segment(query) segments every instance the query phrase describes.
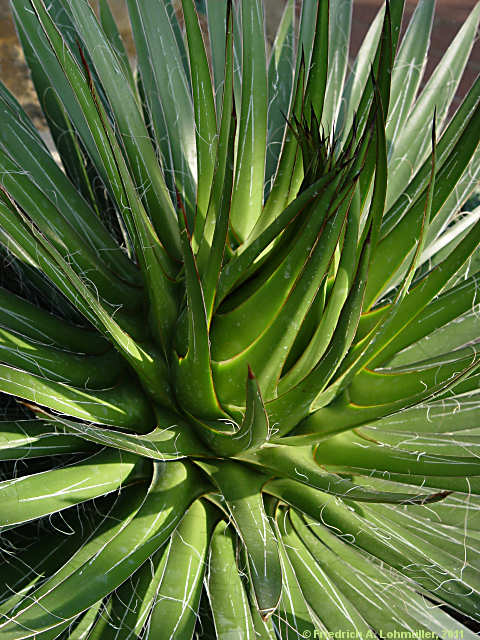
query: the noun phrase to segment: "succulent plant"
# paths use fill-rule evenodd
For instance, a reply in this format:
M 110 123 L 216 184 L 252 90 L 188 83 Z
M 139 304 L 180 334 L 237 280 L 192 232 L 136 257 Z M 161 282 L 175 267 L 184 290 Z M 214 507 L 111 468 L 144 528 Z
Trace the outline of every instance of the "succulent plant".
M 57 162 L 23 110 L 3 85 L 0 89 L 0 236 L 3 262 L 0 293 L 0 391 L 17 401 L 6 403 L 0 425 L 0 532 L 1 536 L 0 633 L 1 639 L 258 639 L 403 637 L 475 638 L 474 627 L 480 620 L 480 415 L 478 321 L 480 210 L 461 212 L 479 177 L 480 81 L 476 81 L 452 117 L 451 106 L 476 35 L 480 6 L 475 7 L 423 88 L 434 0 L 420 1 L 398 46 L 404 1 L 393 0 L 379 11 L 350 70 L 348 61 L 352 0 L 288 2 L 271 51 L 266 50 L 263 2 L 207 0 L 201 21 L 194 0 L 183 0 L 180 16 L 170 0 L 127 0 L 138 63 L 134 71 L 106 0 L 99 1 L 99 19 L 85 0 L 10 0 L 18 32 L 58 154 Z

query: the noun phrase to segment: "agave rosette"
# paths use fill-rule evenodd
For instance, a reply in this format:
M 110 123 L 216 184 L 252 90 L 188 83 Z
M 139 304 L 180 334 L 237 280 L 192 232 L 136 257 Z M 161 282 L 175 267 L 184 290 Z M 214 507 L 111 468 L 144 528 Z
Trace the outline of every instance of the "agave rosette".
M 5 257 L 0 294 L 0 391 L 19 400 L 19 409 L 9 405 L 0 424 L 2 470 L 0 519 L 2 550 L 0 629 L 1 639 L 280 638 L 318 637 L 339 630 L 367 638 L 379 632 L 432 633 L 441 638 L 475 638 L 471 625 L 480 620 L 480 519 L 478 289 L 480 210 L 459 213 L 479 179 L 480 84 L 477 80 L 450 120 L 451 104 L 476 36 L 480 7 L 476 6 L 421 91 L 434 8 L 433 0 L 421 0 L 398 47 L 404 2 L 393 0 L 376 17 L 351 69 L 347 70 L 352 1 L 303 1 L 299 15 L 293 0 L 288 0 L 271 52 L 266 49 L 262 1 L 207 2 L 203 34 L 193 0 L 183 0 L 181 16 L 169 0 L 127 1 L 139 68 L 134 72 L 106 0 L 99 1 L 99 21 L 86 0 L 10 0 L 19 35 L 63 167 L 56 163 L 26 115 L 6 87 L 0 87 L 0 236 Z

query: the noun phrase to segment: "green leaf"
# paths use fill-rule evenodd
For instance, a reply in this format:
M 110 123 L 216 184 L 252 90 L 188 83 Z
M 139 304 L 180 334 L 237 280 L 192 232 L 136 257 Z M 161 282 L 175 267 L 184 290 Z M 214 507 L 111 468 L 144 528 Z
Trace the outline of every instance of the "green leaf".
M 149 616 L 153 607 L 161 578 L 165 567 L 168 545 L 165 545 L 156 552 L 126 581 L 113 593 L 108 603 L 110 609 L 103 614 L 107 624 L 102 625 L 99 634 L 99 640 L 133 640 L 149 623 Z
M 257 270 L 261 264 L 261 257 L 264 252 L 290 224 L 295 223 L 297 217 L 309 215 L 310 208 L 324 193 L 335 175 L 333 171 L 323 176 L 300 194 L 282 211 L 280 215 L 256 236 L 252 231 L 252 240 L 241 245 L 230 260 L 223 267 L 217 288 L 217 304 L 219 304 L 232 289 L 252 273 L 252 264 L 258 263 Z
M 339 178 L 326 185 L 319 198 L 313 200 L 312 205 L 306 209 L 304 215 L 288 230 L 290 234 L 283 237 L 283 251 L 274 252 L 265 263 L 257 278 L 252 280 L 237 296 L 233 295 L 231 301 L 227 299 L 224 304 L 225 312 L 217 311 L 212 327 L 212 357 L 219 362 L 225 361 L 239 354 L 256 341 L 264 330 L 271 324 L 283 305 L 309 258 L 311 250 L 322 236 L 325 228 L 334 235 L 338 225 L 343 223 L 345 215 L 345 203 L 351 190 L 350 184 L 341 190 L 335 199 L 334 195 Z M 245 265 L 246 251 L 241 260 Z M 261 249 L 256 244 L 254 254 Z M 325 232 L 325 236 L 330 238 L 330 233 Z M 298 240 L 292 243 L 293 237 Z
M 109 350 L 101 355 L 87 355 L 70 352 L 51 346 L 43 345 L 20 334 L 0 328 L 0 361 L 10 366 L 30 372 L 48 380 L 65 383 L 69 385 L 91 389 L 100 389 L 110 387 L 116 384 L 125 372 L 125 363 L 117 351 Z
M 282 581 L 281 569 L 276 540 L 263 506 L 262 498 L 259 489 L 265 479 L 239 463 L 219 460 L 212 462 L 198 462 L 199 466 L 207 472 L 220 489 L 225 499 L 232 520 L 242 541 L 246 545 L 249 574 L 254 589 L 256 605 L 263 618 L 269 617 L 277 607 L 281 595 Z
M 258 318 L 261 322 L 260 313 L 253 315 L 253 300 L 265 307 L 268 300 L 271 308 L 268 319 L 269 323 L 263 328 L 261 324 L 257 329 L 259 336 L 237 356 L 221 362 L 215 362 L 214 373 L 217 392 L 222 401 L 237 405 L 235 391 L 238 397 L 238 380 L 247 363 L 256 371 L 262 393 L 267 401 L 274 397 L 276 387 L 284 364 L 304 319 L 327 273 L 345 222 L 353 193 L 352 188 L 343 201 L 327 220 L 322 216 L 312 216 L 310 229 L 308 223 L 295 248 L 277 271 L 266 287 L 240 307 L 238 315 L 232 312 L 230 322 L 223 322 L 222 331 L 214 334 L 217 339 L 224 339 L 226 328 L 239 317 L 244 325 L 249 314 L 251 324 Z M 219 357 L 218 351 L 213 356 Z M 285 288 L 289 284 L 290 290 Z
M 304 54 L 304 61 L 307 77 L 311 66 L 311 58 L 313 54 L 314 41 L 316 33 L 317 18 L 318 10 L 318 3 L 314 0 L 305 0 L 302 4 L 299 31 L 297 54 L 296 75 L 295 79 L 298 86 L 299 73 L 302 62 L 302 51 Z
M 62 383 L 52 381 L 0 363 L 0 378 L 3 393 L 25 399 L 31 403 L 38 404 L 58 412 L 88 421 L 111 425 L 136 431 L 148 431 L 152 428 L 153 416 L 151 405 L 140 388 L 132 383 L 132 380 L 124 381 L 110 389 L 95 390 L 89 391 L 79 388 L 72 387 Z
M 92 628 L 95 622 L 95 620 L 100 609 L 103 601 L 99 601 L 99 602 L 92 606 L 81 618 L 79 623 L 70 632 L 69 636 L 69 640 L 85 640 L 85 639 Z
M 174 311 L 175 303 L 168 278 L 169 260 L 161 246 L 151 222 L 148 218 L 127 167 L 126 162 L 104 109 L 96 95 L 87 63 L 83 55 L 84 72 L 81 71 L 75 59 L 65 45 L 60 34 L 45 9 L 42 0 L 32 0 L 36 13 L 66 76 L 74 89 L 75 96 L 87 120 L 98 151 L 109 174 L 108 184 L 112 187 L 120 211 L 135 246 L 136 252 L 141 265 L 145 282 L 149 290 L 151 302 L 151 310 L 154 321 L 152 325 L 156 333 L 160 334 L 160 341 L 166 341 Z M 93 14 L 89 14 L 95 28 L 100 29 Z M 136 103 L 133 112 L 137 114 Z M 168 245 L 175 246 L 173 241 Z
M 366 389 L 367 381 L 380 382 L 377 389 L 380 393 L 370 406 L 358 404 L 351 399 L 349 394 L 339 396 L 333 403 L 313 413 L 300 424 L 292 435 L 309 435 L 318 438 L 312 434 L 320 429 L 323 435 L 335 433 L 396 412 L 442 394 L 450 390 L 459 389 L 459 383 L 464 381 L 478 369 L 479 361 L 475 349 L 471 348 L 458 353 L 454 352 L 453 358 L 448 354 L 434 362 L 419 366 L 415 369 L 385 374 L 381 373 L 373 374 L 365 370 L 357 379 L 359 393 L 352 396 L 358 401 L 362 395 L 365 399 L 374 388 Z M 391 384 L 399 384 L 396 390 L 390 388 Z M 473 376 L 474 388 L 477 383 Z
M 154 360 L 151 354 L 135 343 L 131 338 L 116 322 L 86 285 L 55 250 L 41 232 L 28 222 L 20 210 L 8 207 L 0 199 L 0 219 L 2 223 L 0 230 L 8 247 L 48 276 L 53 282 L 93 324 L 107 335 L 124 354 L 156 397 L 164 390 L 165 381 L 161 381 L 163 374 L 158 375 L 162 366 L 162 360 Z M 169 405 L 168 399 L 164 404 Z
M 336 467 L 342 466 L 346 468 L 354 467 L 366 470 L 373 469 L 387 472 L 417 475 L 449 477 L 459 477 L 480 475 L 480 464 L 475 457 L 457 457 L 424 453 L 419 457 L 417 452 L 413 452 L 402 450 L 401 446 L 395 448 L 383 443 L 372 442 L 352 432 L 337 435 L 319 444 L 315 450 L 315 460 L 321 465 L 332 465 Z
M 260 0 L 242 0 L 243 53 L 242 74 L 242 94 L 239 124 L 237 161 L 231 212 L 231 225 L 242 241 L 249 233 L 260 216 L 263 203 L 263 192 L 265 165 L 267 125 L 267 83 L 266 60 L 263 15 L 263 7 Z
M 42 198 L 48 199 L 49 207 L 58 209 L 57 219 L 61 220 L 59 233 L 63 236 L 63 227 L 72 227 L 89 250 L 94 253 L 96 262 L 109 268 L 118 277 L 122 278 L 124 290 L 126 283 L 137 286 L 141 284 L 137 269 L 120 248 L 100 220 L 97 214 L 89 205 L 66 176 L 45 147 L 44 142 L 26 119 L 26 115 L 21 108 L 13 105 L 7 95 L 2 92 L 0 99 L 0 107 L 3 125 L 0 131 L 0 145 L 3 151 L 28 174 L 29 182 L 33 183 L 37 189 L 29 187 L 32 192 L 38 193 L 37 188 L 42 194 Z
M 191 244 L 191 238 L 187 225 L 187 216 L 179 199 L 180 215 L 181 241 L 185 272 L 185 282 L 187 305 L 184 312 L 188 323 L 188 344 L 186 353 L 177 353 L 173 364 L 177 399 L 188 412 L 200 418 L 211 420 L 226 417 L 219 405 L 213 383 L 210 356 L 210 344 L 206 309 L 201 281 Z
M 470 230 L 480 217 L 480 207 L 466 215 L 460 216 L 456 219 L 452 216 L 447 229 L 439 235 L 437 239 L 432 239 L 431 229 L 431 225 L 429 225 L 425 235 L 424 247 L 418 259 L 418 267 L 414 275 L 414 281 L 420 280 L 422 276 L 446 258 L 468 234 Z M 396 278 L 391 282 L 391 286 L 397 286 L 401 282 L 408 270 L 404 266 L 397 274 Z M 460 273 L 456 277 L 461 277 Z
M 8 621 L 0 625 L 0 629 L 5 640 L 19 640 L 25 637 L 25 627 L 42 631 L 58 625 L 58 620 L 68 619 L 87 609 L 118 586 L 126 579 L 155 551 L 164 543 L 178 523 L 189 504 L 206 489 L 204 482 L 194 470 L 180 462 L 172 462 L 165 468 L 157 468 L 151 487 L 143 505 L 136 515 L 114 538 L 102 548 L 91 561 L 82 565 L 60 583 L 39 597 L 34 599 Z
M 380 41 L 385 14 L 385 8 L 383 5 L 379 10 L 368 31 L 364 39 L 345 83 L 343 90 L 338 117 L 337 129 L 342 131 L 342 144 L 346 140 L 352 125 L 354 119 L 354 115 L 358 109 L 362 95 L 370 73 Z
M 104 34 L 93 12 L 87 4 L 65 0 L 80 35 L 102 80 L 102 84 L 115 117 L 116 125 L 122 140 L 137 187 L 141 187 L 145 194 L 145 201 L 166 249 L 178 258 L 178 235 L 173 207 L 168 195 L 164 179 L 143 121 L 135 93 L 124 74 L 124 58 L 114 51 Z
M 35 341 L 49 345 L 55 345 L 60 348 L 79 353 L 86 353 L 92 355 L 100 355 L 109 349 L 108 343 L 102 335 L 94 330 L 69 324 L 65 321 L 36 306 L 29 301 L 19 297 L 0 286 L 0 326 L 4 327 L 21 334 Z
M 56 455 L 64 453 L 90 451 L 96 447 L 79 438 L 54 429 L 48 423 L 37 420 L 20 420 L 15 422 L 9 421 L 0 421 L 0 460 L 15 460 Z
M 335 276 L 335 280 L 327 302 L 325 310 L 314 331 L 307 346 L 295 363 L 279 380 L 278 391 L 280 396 L 293 387 L 311 371 L 323 356 L 332 338 L 355 275 L 360 212 L 355 199 L 359 192 L 357 186 L 348 213 L 345 232 L 339 265 Z
M 136 92 L 136 86 L 134 76 L 130 64 L 129 57 L 122 38 L 109 5 L 108 0 L 99 0 L 99 17 L 102 28 L 113 50 L 117 56 L 118 60 L 121 65 L 124 76 L 128 81 L 134 95 Z
M 284 543 L 289 559 L 301 585 L 302 592 L 306 600 L 315 613 L 329 631 L 333 631 L 340 628 L 347 633 L 358 634 L 362 637 L 367 637 L 370 628 L 351 601 L 339 593 L 336 587 L 311 555 L 294 530 L 287 513 L 280 512 L 284 517 L 277 519 Z
M 110 627 L 110 617 L 112 612 L 112 608 L 114 600 L 113 595 L 103 602 L 99 613 L 88 636 L 88 640 L 102 640 L 109 635 Z M 56 629 L 54 629 L 52 633 L 56 633 Z
M 447 114 L 472 48 L 480 16 L 480 6 L 476 6 L 472 11 L 435 70 L 410 113 L 404 127 L 400 131 L 395 143 L 393 153 L 390 159 L 390 177 L 387 198 L 387 206 L 391 205 L 404 189 L 411 176 L 411 167 L 418 166 L 428 152 L 425 136 L 421 135 L 430 122 L 435 106 L 440 128 Z
M 268 67 L 268 97 L 269 101 L 266 158 L 264 199 L 267 199 L 276 174 L 279 159 L 281 154 L 285 132 L 287 126 L 286 117 L 290 110 L 294 76 L 295 0 L 289 0 L 286 4 L 270 55 Z
M 222 97 L 222 88 L 225 78 L 225 69 L 228 68 L 225 63 L 225 49 L 228 2 L 220 3 L 215 0 L 206 0 L 206 9 L 210 50 L 212 62 L 213 80 L 213 85 L 216 104 L 217 123 L 220 124 Z
M 0 493 L 2 497 L 3 516 L 0 520 L 0 528 L 9 527 L 47 515 L 116 490 L 125 482 L 137 481 L 146 475 L 135 456 L 107 450 L 96 454 L 74 465 L 46 471 L 39 474 L 29 475 L 0 482 Z
M 308 446 L 297 446 L 293 447 L 278 445 L 268 445 L 257 451 L 237 456 L 241 460 L 258 465 L 260 470 L 267 470 L 271 473 L 306 485 L 333 495 L 361 502 L 376 502 L 396 504 L 423 504 L 436 501 L 440 498 L 434 494 L 419 494 L 390 491 L 377 491 L 352 482 L 348 479 L 325 471 L 316 463 L 316 450 Z M 277 486 L 284 487 L 285 481 L 275 479 L 266 483 L 263 488 L 268 493 L 275 493 Z M 322 443 L 317 446 L 323 448 Z
M 283 435 L 295 426 L 301 419 L 309 414 L 310 407 L 319 393 L 332 377 L 345 356 L 353 341 L 360 314 L 367 276 L 370 254 L 370 243 L 368 237 L 360 258 L 354 281 L 350 290 L 348 298 L 343 308 L 331 342 L 324 356 L 312 371 L 298 384 L 289 391 L 267 403 L 266 407 L 272 424 L 277 424 L 279 435 Z M 316 414 L 310 414 L 309 419 Z
M 310 637 L 314 637 L 319 628 L 326 631 L 322 624 L 308 606 L 302 593 L 297 577 L 286 552 L 277 523 L 275 522 L 277 535 L 279 539 L 279 548 L 282 567 L 282 596 L 277 611 L 273 614 L 272 619 L 275 628 L 277 632 L 282 640 L 292 640 L 304 636 L 310 632 Z
M 27 174 L 28 166 L 22 167 L 0 150 L 0 175 L 2 182 L 2 186 L 35 223 L 42 226 L 46 235 L 65 259 L 69 258 L 71 266 L 78 273 L 88 273 L 90 279 L 102 298 L 106 299 L 112 304 L 124 303 L 127 310 L 136 310 L 142 302 L 143 295 L 141 290 L 130 286 L 105 268 L 101 260 L 83 240 L 83 233 L 70 224 L 69 217 L 58 210 L 50 198 L 56 199 L 54 194 L 48 198 L 32 183 Z M 92 224 L 94 230 L 99 225 Z M 89 223 L 84 219 L 83 225 Z
M 208 593 L 217 637 L 245 638 L 254 637 L 254 629 L 247 596 L 239 575 L 235 557 L 235 543 L 231 531 L 223 520 L 218 524 L 213 533 L 211 545 L 208 578 Z
M 37 557 L 32 565 L 38 570 L 44 571 L 47 578 L 35 591 L 35 597 L 40 598 L 56 586 L 60 584 L 84 564 L 90 561 L 126 527 L 137 513 L 140 507 L 144 503 L 148 488 L 144 484 L 139 492 L 139 485 L 133 484 L 114 494 L 112 500 L 96 500 L 96 509 L 93 521 L 80 523 L 73 518 L 74 514 L 67 510 L 61 517 L 70 525 L 69 529 L 75 531 L 75 536 L 68 536 L 69 543 L 65 549 L 60 540 L 57 545 L 60 557 L 53 553 L 51 563 L 45 568 L 42 562 L 37 566 Z M 36 546 L 41 545 L 43 539 L 49 536 L 41 536 Z
M 172 535 L 162 578 L 156 598 L 148 628 L 148 638 L 162 637 L 171 640 L 176 637 L 191 638 L 194 631 L 206 567 L 207 553 L 212 533 L 218 518 L 219 513 L 207 503 L 197 500 L 187 511 L 180 524 Z
M 34 14 L 28 10 L 27 5 L 12 4 L 13 15 L 26 60 L 29 66 L 32 80 L 52 137 L 67 175 L 92 207 L 98 211 L 101 204 L 98 190 L 94 190 L 90 181 L 96 181 L 102 173 L 101 163 L 97 162 L 99 156 L 90 158 L 86 155 L 84 150 L 92 140 L 87 128 L 80 125 L 75 133 L 72 124 L 73 114 L 78 115 L 78 106 L 74 101 L 71 88 L 66 80 L 61 78 L 59 65 L 43 34 L 32 31 L 32 24 L 36 22 Z M 56 76 L 55 90 L 50 79 L 52 68 Z M 82 145 L 81 140 L 85 141 L 85 135 L 88 142 Z M 65 102 L 69 105 L 67 111 L 64 106 Z
M 372 78 L 376 77 L 384 114 L 388 113 L 390 94 L 391 70 L 396 50 L 402 19 L 404 0 L 396 0 L 387 5 L 383 20 L 381 35 L 377 45 L 373 62 L 368 59 L 374 50 L 369 50 L 372 43 L 368 43 L 368 35 L 366 39 L 367 51 L 358 53 L 362 57 L 362 76 L 365 72 L 365 78 L 357 89 L 359 93 L 354 100 L 358 100 L 357 106 L 350 105 L 350 98 L 345 99 L 349 110 L 348 116 L 339 113 L 339 119 L 344 132 L 342 141 L 344 144 L 355 129 L 362 133 L 367 122 L 371 104 L 374 98 L 375 90 Z M 367 175 L 362 196 L 362 200 L 366 198 L 370 184 L 370 176 Z M 346 93 L 353 90 L 348 79 L 346 86 Z M 376 41 L 375 28 L 372 24 L 372 38 Z M 350 77 L 356 77 L 356 72 L 354 68 Z M 370 72 L 370 81 L 366 76 Z M 346 129 L 347 121 L 350 126 Z
M 303 169 L 300 154 L 300 150 L 296 135 L 292 128 L 287 126 L 285 132 L 285 136 L 274 180 L 264 206 L 262 213 L 244 244 L 248 244 L 254 239 L 278 217 L 280 217 L 284 210 L 297 194 L 303 180 Z M 289 122 L 295 117 L 300 120 L 302 115 L 306 73 L 305 58 L 302 52 L 300 65 L 294 79 L 294 92 L 290 105 L 287 122 Z M 310 3 L 304 2 L 303 8 Z
M 414 102 L 426 65 L 435 4 L 433 0 L 423 0 L 417 4 L 404 35 L 393 67 L 391 91 L 391 103 L 387 120 L 386 134 L 390 147 L 390 156 L 394 149 L 397 141 L 406 122 L 411 108 Z
M 424 555 L 432 568 L 436 566 L 442 567 L 441 593 L 443 599 L 457 609 L 461 607 L 469 615 L 478 620 L 478 607 L 480 599 L 480 573 L 478 569 L 478 552 L 476 548 L 470 548 L 472 542 L 462 529 L 458 530 L 458 539 L 454 541 L 447 531 L 440 533 L 432 526 L 412 524 L 413 516 L 410 512 L 393 512 L 391 521 L 385 521 L 387 507 L 376 506 L 365 508 L 365 516 L 369 518 L 373 526 L 377 525 L 382 520 L 382 528 L 386 535 L 390 534 L 399 541 L 400 545 L 413 548 L 414 552 Z M 440 582 L 439 577 L 432 571 L 430 580 Z M 405 573 L 409 573 L 415 566 L 415 559 L 411 567 L 405 567 Z M 462 600 L 468 594 L 468 602 L 462 604 Z
M 480 241 L 478 234 L 480 230 L 480 222 L 476 222 L 470 232 L 447 257 L 422 279 L 400 302 L 390 322 L 385 324 L 381 332 L 377 330 L 371 338 L 372 344 L 376 343 L 374 354 L 378 354 L 383 348 L 387 347 L 387 355 L 389 351 L 389 343 L 393 338 L 397 338 L 396 343 L 397 349 L 401 343 L 399 336 L 405 329 L 408 333 L 408 325 L 427 307 L 428 303 L 438 295 L 451 278 L 467 260 Z M 355 351 L 360 352 L 362 348 L 360 341 Z M 434 303 L 437 308 L 439 303 Z M 366 358 L 367 361 L 374 358 Z
M 426 607 L 416 600 L 415 595 L 403 584 L 403 594 L 394 585 L 394 579 L 372 563 L 367 562 L 357 553 L 350 549 L 317 523 L 308 522 L 309 526 L 291 509 L 290 518 L 299 537 L 331 581 L 339 590 L 341 597 L 355 603 L 357 609 L 373 629 L 382 629 L 382 634 L 391 633 L 409 633 L 412 628 L 418 629 L 417 633 L 426 633 L 432 629 L 426 618 Z M 328 545 L 339 548 L 340 554 L 335 553 L 324 544 L 326 538 Z M 378 589 L 379 584 L 385 585 L 383 589 Z M 318 533 L 317 540 L 314 532 Z M 346 558 L 352 561 L 347 563 Z
M 210 425 L 204 436 L 210 448 L 221 456 L 234 456 L 243 452 L 257 449 L 265 444 L 270 436 L 269 422 L 258 383 L 249 365 L 248 370 L 246 389 L 245 411 L 240 424 L 233 421 L 223 420 L 228 425 L 235 428 L 230 432 L 222 432 Z
M 437 144 L 436 151 L 437 172 L 449 158 L 458 140 L 468 126 L 472 126 L 471 121 L 480 98 L 480 78 L 478 78 L 471 88 L 460 106 L 444 130 Z M 417 170 L 414 177 L 403 191 L 385 213 L 382 223 L 382 238 L 388 235 L 403 217 L 419 199 L 424 199 L 424 193 L 430 179 L 431 162 L 428 156 Z M 432 222 L 430 235 L 436 236 L 445 224 L 445 216 L 439 211 Z
M 227 111 L 233 96 L 231 83 L 225 90 L 217 166 L 207 217 L 207 222 L 199 249 L 198 257 L 199 271 L 201 272 L 207 318 L 209 325 L 212 318 L 218 283 L 223 263 L 226 257 L 229 226 L 229 216 L 231 204 L 234 172 L 234 149 L 236 130 L 236 115 L 233 104 L 231 114 Z M 209 227 L 214 225 L 214 229 L 210 240 Z M 232 79 L 231 73 L 226 80 Z
M 453 457 L 462 458 L 467 454 L 471 457 L 476 455 L 479 444 L 479 438 L 475 429 L 464 431 L 461 430 L 449 435 L 430 434 L 426 436 L 413 432 L 394 433 L 377 429 L 374 424 L 370 427 L 362 427 L 355 430 L 360 437 L 373 440 L 378 443 L 397 447 L 410 452 L 418 452 L 420 447 L 425 454 L 455 456 Z
M 459 568 L 453 573 L 445 573 L 438 562 L 432 558 L 430 553 L 423 553 L 423 544 L 416 544 L 403 533 L 401 527 L 393 527 L 384 519 L 376 518 L 372 522 L 375 506 L 353 509 L 343 502 L 307 487 L 301 487 L 299 492 L 295 482 L 288 487 L 283 487 L 278 493 L 278 497 L 308 515 L 316 521 L 321 520 L 322 525 L 337 537 L 340 531 L 342 540 L 359 550 L 366 552 L 370 562 L 375 559 L 381 560 L 388 567 L 392 567 L 405 577 L 435 594 L 441 589 L 441 598 L 460 608 L 462 600 L 472 589 L 455 576 Z M 469 604 L 470 612 L 474 611 L 476 595 Z M 415 510 L 421 507 L 407 507 Z M 451 587 L 445 583 L 446 577 Z
M 476 394 L 457 397 L 453 396 L 444 399 L 426 403 L 406 409 L 399 413 L 380 419 L 373 424 L 381 430 L 392 431 L 402 433 L 407 432 L 428 435 L 452 433 L 473 428 L 478 420 L 478 411 L 480 411 L 480 395 Z
M 477 244 L 478 240 L 476 234 L 470 233 L 445 260 L 428 274 L 413 291 L 405 295 L 414 268 L 418 257 L 418 250 L 415 254 L 409 276 L 403 284 L 390 308 L 382 309 L 380 316 L 370 334 L 358 342 L 342 364 L 340 374 L 332 387 L 332 391 L 336 393 L 343 388 L 353 379 L 354 375 L 370 362 L 374 364 L 375 358 L 388 343 L 394 335 L 404 329 L 409 323 L 442 288 L 466 260 Z M 429 212 L 430 200 L 428 199 L 425 206 L 420 230 L 424 232 L 424 222 Z M 423 243 L 423 235 L 420 235 L 419 243 Z M 405 314 L 407 308 L 411 318 Z M 392 404 L 389 409 L 394 410 Z M 382 415 L 386 415 L 386 409 Z
M 27 594 L 38 588 L 46 576 L 51 576 L 62 568 L 68 558 L 76 554 L 87 541 L 97 523 L 83 522 L 83 526 L 75 520 L 74 513 L 77 509 L 63 511 L 59 517 L 52 515 L 50 519 L 51 526 L 43 530 L 43 535 L 39 535 L 38 523 L 11 529 L 2 535 L 6 549 L 2 554 L 2 559 L 9 558 L 2 569 L 1 591 L 0 620 L 5 621 L 3 615 L 13 612 L 22 601 Z M 101 499 L 97 499 L 98 517 L 102 514 L 106 502 Z M 12 542 L 16 546 L 19 553 L 14 556 L 8 553 L 7 549 L 11 547 Z M 28 542 L 21 537 L 26 532 L 29 536 Z M 132 491 L 131 485 L 125 492 Z M 67 530 L 69 535 L 64 534 Z M 111 502 L 110 498 L 106 499 Z
M 205 47 L 193 0 L 182 0 L 183 11 L 188 42 L 190 66 L 192 78 L 193 100 L 195 116 L 195 125 L 197 160 L 197 180 L 196 223 L 198 225 L 198 218 L 202 219 L 206 218 L 215 166 L 217 139 L 217 130 L 214 98 L 211 79 Z
M 317 10 L 315 32 L 306 88 L 304 108 L 308 124 L 312 124 L 310 120 L 311 108 L 315 114 L 319 123 L 322 120 L 323 108 L 327 83 L 328 68 L 329 62 L 328 58 L 329 50 L 329 0 L 321 0 L 318 4 Z
M 175 186 L 180 192 L 185 203 L 189 224 L 193 223 L 196 199 L 194 194 L 195 180 L 197 175 L 194 112 L 190 90 L 177 40 L 169 18 L 167 4 L 160 0 L 156 0 L 149 6 L 128 0 L 127 4 L 138 54 L 138 64 L 141 75 L 147 103 L 158 147 L 161 151 L 164 174 L 173 176 L 168 183 L 171 197 L 175 198 Z M 168 203 L 174 220 L 174 212 L 170 199 Z M 178 239 L 178 231 L 172 228 L 172 232 Z M 177 240 L 176 247 L 180 248 Z
M 128 434 L 99 427 L 95 425 L 71 421 L 63 417 L 52 415 L 49 419 L 55 424 L 61 425 L 67 433 L 78 435 L 74 440 L 82 439 L 116 449 L 133 453 L 143 457 L 161 461 L 176 460 L 193 455 L 198 456 L 208 455 L 208 452 L 192 432 L 192 425 L 178 415 L 169 412 L 164 410 L 156 409 L 157 426 L 151 431 L 142 436 L 134 434 Z
M 444 353 L 446 349 L 456 349 L 466 345 L 476 339 L 478 335 L 478 312 L 472 311 L 457 317 L 450 323 L 444 326 L 408 347 L 398 354 L 389 362 L 389 366 L 398 367 L 404 367 L 420 360 L 430 359 Z
M 329 345 L 322 358 L 315 357 L 316 363 L 296 385 L 271 402 L 268 409 L 272 414 L 272 420 L 280 423 L 280 433 L 284 433 L 305 416 L 314 400 L 325 405 L 324 395 L 330 396 L 329 388 L 322 394 L 352 344 L 359 319 L 369 269 L 371 252 L 377 241 L 384 206 L 387 180 L 386 144 L 384 130 L 381 97 L 376 85 L 374 95 L 375 99 L 371 110 L 375 114 L 376 132 L 375 177 L 373 194 L 369 211 L 365 222 L 360 245 L 362 249 L 359 257 L 356 274 L 346 301 L 340 313 L 339 318 Z M 292 401 L 297 410 L 293 412 L 287 407 Z M 364 144 L 368 138 L 368 132 L 364 137 Z

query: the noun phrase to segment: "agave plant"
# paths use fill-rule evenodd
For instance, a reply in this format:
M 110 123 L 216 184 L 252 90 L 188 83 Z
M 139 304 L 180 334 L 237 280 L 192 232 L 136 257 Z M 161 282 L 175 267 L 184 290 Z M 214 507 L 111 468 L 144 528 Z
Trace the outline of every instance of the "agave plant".
M 473 626 L 480 621 L 480 414 L 478 324 L 480 210 L 461 212 L 480 175 L 480 81 L 476 82 L 451 119 L 448 114 L 477 32 L 480 6 L 475 7 L 425 86 L 421 88 L 433 16 L 434 0 L 421 0 L 398 47 L 404 1 L 393 0 L 379 12 L 349 73 L 348 53 L 352 0 L 304 0 L 299 14 L 293 0 L 287 2 L 273 47 L 267 52 L 261 0 L 207 1 L 200 21 L 194 0 L 183 0 L 180 15 L 170 0 L 127 0 L 139 67 L 134 72 L 106 0 L 99 2 L 99 21 L 86 0 L 10 0 L 19 36 L 61 162 L 56 162 L 14 97 L 0 87 L 0 235 L 3 260 L 0 314 L 0 391 L 18 401 L 5 407 L 0 425 L 1 639 L 250 639 L 404 637 L 474 638 Z

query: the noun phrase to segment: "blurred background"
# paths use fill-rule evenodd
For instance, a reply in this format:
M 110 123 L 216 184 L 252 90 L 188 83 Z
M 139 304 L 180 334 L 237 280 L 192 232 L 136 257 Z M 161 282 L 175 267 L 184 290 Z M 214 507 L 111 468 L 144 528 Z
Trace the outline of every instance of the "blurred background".
M 0 0 L 0 78 L 16 96 L 32 118 L 36 126 L 42 129 L 45 125 L 34 93 L 16 36 L 14 27 L 10 17 L 9 0 Z M 440 59 L 442 54 L 475 4 L 475 0 L 437 0 L 437 6 L 426 78 Z M 350 57 L 353 58 L 365 35 L 370 24 L 383 0 L 354 0 L 354 9 L 352 25 L 352 35 Z M 477 41 L 465 75 L 456 96 L 455 105 L 458 104 L 480 70 L 480 46 Z M 265 0 L 267 29 L 267 35 L 271 41 L 285 4 L 285 0 Z M 118 21 L 122 33 L 129 43 L 129 29 L 128 16 L 125 7 L 125 0 L 109 0 L 112 9 Z M 405 14 L 407 18 L 412 14 L 417 2 L 406 0 Z M 134 52 L 130 42 L 129 50 L 134 56 Z

